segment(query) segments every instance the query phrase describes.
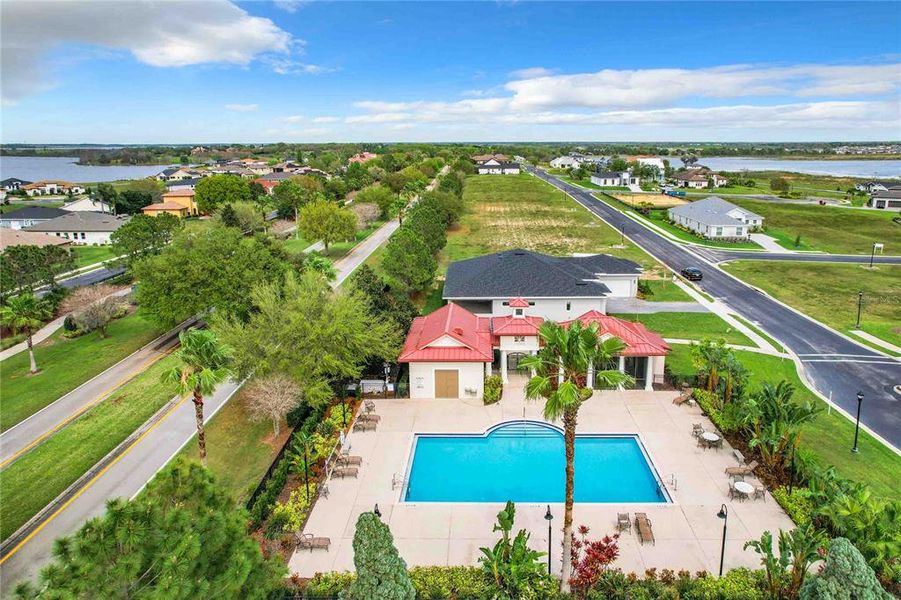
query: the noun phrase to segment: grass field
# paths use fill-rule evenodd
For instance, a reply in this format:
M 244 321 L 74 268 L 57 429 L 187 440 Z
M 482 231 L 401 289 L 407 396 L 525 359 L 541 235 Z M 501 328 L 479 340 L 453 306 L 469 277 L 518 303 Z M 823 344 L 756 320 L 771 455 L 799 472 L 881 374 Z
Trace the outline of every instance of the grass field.
M 312 244 L 308 241 L 301 237 L 297 238 L 292 236 L 282 241 L 284 246 L 289 252 L 296 253 L 300 253 Z
M 814 205 L 797 205 L 738 199 L 733 202 L 764 217 L 765 232 L 779 239 L 790 240 L 788 247 L 793 249 L 796 236 L 800 234 L 802 240 L 809 248 L 832 253 L 869 254 L 874 242 L 885 243 L 885 254 L 901 254 L 901 225 L 893 223 L 892 219 L 897 213 L 893 211 L 868 211 L 845 208 Z
M 770 187 L 770 182 L 773 177 L 782 177 L 788 181 L 792 192 L 796 192 L 804 196 L 814 196 L 838 199 L 846 199 L 849 195 L 845 192 L 857 183 L 866 179 L 847 177 L 839 177 L 788 172 L 762 171 L 751 171 L 741 173 L 742 179 L 753 179 L 756 186 L 735 186 L 731 185 L 716 189 L 717 193 L 730 194 L 774 194 Z M 864 196 L 858 195 L 851 200 L 857 205 L 863 202 Z
M 523 174 L 516 176 L 490 177 L 468 177 L 464 191 L 465 211 L 458 226 L 449 232 L 447 245 L 439 256 L 439 270 L 443 272 L 449 262 L 515 248 L 523 248 L 560 256 L 581 252 L 606 253 L 636 261 L 648 269 L 656 267 L 656 261 L 639 248 L 626 241 L 626 248 L 615 248 L 620 242 L 620 233 L 599 220 L 567 195 L 535 177 Z
M 667 211 L 663 209 L 655 209 L 650 211 L 649 215 L 644 215 L 636 210 L 629 204 L 607 194 L 593 194 L 596 198 L 623 212 L 628 213 L 647 221 L 670 233 L 675 237 L 682 240 L 705 246 L 734 249 L 760 249 L 759 245 L 751 241 L 743 242 L 729 242 L 708 240 L 675 226 L 669 221 Z
M 289 428 L 282 422 L 279 438 L 274 438 L 271 420 L 256 422 L 252 421 L 246 405 L 246 397 L 242 389 L 225 404 L 208 423 L 205 429 L 207 448 L 207 467 L 216 477 L 218 483 L 226 488 L 239 505 L 244 503 L 263 476 L 290 433 Z M 195 435 L 182 451 L 181 455 L 191 460 L 200 461 Z
M 645 280 L 645 282 L 650 288 L 651 293 L 646 295 L 642 295 L 642 298 L 649 301 L 662 302 L 674 301 L 687 302 L 691 302 L 695 300 L 690 296 L 670 279 L 656 279 L 652 280 Z
M 896 476 L 901 470 L 901 458 L 864 431 L 860 430 L 859 455 L 850 452 L 854 434 L 854 423 L 836 411 L 827 412 L 825 403 L 803 385 L 795 369 L 795 364 L 790 360 L 747 351 L 737 351 L 738 358 L 751 373 L 750 385 L 751 391 L 759 388 L 765 381 L 775 383 L 784 379 L 795 385 L 795 399 L 799 401 L 809 400 L 822 406 L 824 410 L 815 421 L 806 427 L 803 434 L 802 445 L 814 453 L 822 466 L 834 465 L 838 475 L 869 484 L 875 493 L 885 498 L 898 498 L 901 493 L 901 480 Z M 695 373 L 690 360 L 690 347 L 683 345 L 674 347 L 666 362 L 673 372 L 688 375 Z
M 0 535 L 4 539 L 27 521 L 112 450 L 173 397 L 176 392 L 175 385 L 161 383 L 162 374 L 176 364 L 175 356 L 168 356 L 122 386 L 113 394 L 0 472 L 0 495 L 3 499 L 0 509 Z
M 94 264 L 111 259 L 115 255 L 111 247 L 107 246 L 73 246 L 71 249 L 75 259 L 76 267 L 82 267 Z
M 779 300 L 840 331 L 847 332 L 855 328 L 859 289 L 865 293 L 861 321 L 861 330 L 897 345 L 901 344 L 901 265 L 878 265 L 872 270 L 863 265 L 764 261 L 736 261 L 722 266 L 725 270 L 747 282 L 762 289 Z
M 700 340 L 707 338 L 722 339 L 731 344 L 751 346 L 756 346 L 747 336 L 732 327 L 717 315 L 712 313 L 669 312 L 665 313 L 633 314 L 620 313 L 613 316 L 631 321 L 641 322 L 651 330 L 666 338 Z
M 35 357 L 40 372 L 35 375 L 30 375 L 28 352 L 21 352 L 0 363 L 0 396 L 3 400 L 3 409 L 0 413 L 0 430 L 4 431 L 44 407 L 145 345 L 161 333 L 159 329 L 139 315 L 131 315 L 112 322 L 108 329 L 108 337 L 103 339 L 95 332 L 70 340 L 62 337 L 61 330 L 35 347 Z

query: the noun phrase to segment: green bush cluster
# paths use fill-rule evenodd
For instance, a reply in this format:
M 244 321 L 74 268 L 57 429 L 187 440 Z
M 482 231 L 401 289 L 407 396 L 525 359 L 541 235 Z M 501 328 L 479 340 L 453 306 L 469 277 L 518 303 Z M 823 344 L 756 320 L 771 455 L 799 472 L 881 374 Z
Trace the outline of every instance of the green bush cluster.
M 500 375 L 492 375 L 485 378 L 483 396 L 483 401 L 485 405 L 493 404 L 499 401 L 502 395 L 503 389 L 503 383 Z
M 772 495 L 783 508 L 791 519 L 799 526 L 805 526 L 811 522 L 814 509 L 808 493 L 806 489 L 801 487 L 793 489 L 790 495 L 788 488 L 783 486 L 773 490 Z

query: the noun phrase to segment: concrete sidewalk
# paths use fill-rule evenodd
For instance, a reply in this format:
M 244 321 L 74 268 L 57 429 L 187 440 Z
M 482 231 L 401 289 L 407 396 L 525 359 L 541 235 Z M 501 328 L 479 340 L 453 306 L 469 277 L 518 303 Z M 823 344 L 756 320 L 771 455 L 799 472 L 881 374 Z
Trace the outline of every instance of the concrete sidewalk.
M 794 251 L 780 246 L 774 238 L 768 235 L 760 233 L 751 233 L 750 236 L 751 241 L 755 242 L 767 252 L 784 253 L 795 253 Z

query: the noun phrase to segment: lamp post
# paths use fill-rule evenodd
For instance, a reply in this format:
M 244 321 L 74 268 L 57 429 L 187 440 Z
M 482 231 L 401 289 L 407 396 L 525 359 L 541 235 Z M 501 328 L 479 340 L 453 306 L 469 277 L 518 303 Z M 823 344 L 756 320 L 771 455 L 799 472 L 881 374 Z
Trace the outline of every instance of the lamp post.
M 388 383 L 390 372 L 390 366 L 386 361 L 383 365 L 384 377 L 384 398 L 387 399 Z
M 875 251 L 877 243 L 875 241 L 872 245 L 871 254 L 871 258 L 869 264 L 869 268 L 872 269 L 874 264 L 874 259 Z
M 857 412 L 855 431 L 854 444 L 852 449 L 852 453 L 859 453 L 858 444 L 858 440 L 860 417 L 862 401 L 864 397 L 863 393 L 860 390 L 857 394 L 858 407 Z
M 794 444 L 792 446 L 792 453 L 790 465 L 790 477 L 789 492 L 789 496 L 791 496 L 793 492 L 793 487 L 795 475 L 795 460 L 796 448 Z
M 373 513 L 380 519 L 381 518 L 382 514 L 378 507 L 378 506 L 377 502 L 374 507 Z
M 621 246 L 625 246 L 624 239 L 624 237 L 625 225 L 622 225 L 621 228 Z
M 858 330 L 860 327 L 861 312 L 862 304 L 863 292 L 861 289 L 858 293 L 858 306 L 856 326 L 855 326 Z
M 726 505 L 722 504 L 721 508 L 717 515 L 720 518 L 724 520 L 722 541 L 721 550 L 721 557 L 719 569 L 719 576 L 722 577 L 723 571 L 724 557 L 726 537 L 728 516 L 728 511 Z
M 548 504 L 546 513 L 544 517 L 548 523 L 548 575 L 551 575 L 551 563 L 552 541 L 551 542 L 552 534 L 552 524 L 553 516 L 550 509 L 550 507 Z

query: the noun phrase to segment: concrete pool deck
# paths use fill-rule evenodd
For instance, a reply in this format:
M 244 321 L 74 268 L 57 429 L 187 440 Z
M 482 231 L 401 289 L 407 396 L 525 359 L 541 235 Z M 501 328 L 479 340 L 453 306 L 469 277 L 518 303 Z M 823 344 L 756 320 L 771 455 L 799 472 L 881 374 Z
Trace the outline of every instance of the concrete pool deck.
M 635 527 L 620 536 L 620 556 L 614 565 L 626 572 L 644 573 L 647 568 L 718 572 L 723 523 L 716 515 L 723 503 L 729 512 L 724 569 L 760 566 L 757 554 L 742 549 L 747 540 L 759 537 L 766 530 L 792 529 L 793 524 L 768 492 L 765 500 L 730 501 L 724 468 L 738 464 L 727 443 L 721 450 L 699 448 L 691 433 L 692 423 L 702 422 L 708 431 L 714 428 L 697 407 L 672 405 L 676 392 L 614 391 L 597 393 L 579 409 L 579 433 L 638 433 L 673 500 L 672 504 L 575 504 L 573 526 L 586 525 L 591 528 L 591 540 L 615 533 L 618 512 L 647 512 L 657 543 L 641 545 Z M 363 457 L 358 479 L 334 479 L 328 483 L 330 495 L 317 501 L 303 532 L 332 539 L 330 550 L 296 551 L 289 561 L 289 572 L 308 578 L 317 572 L 354 570 L 352 542 L 357 516 L 378 504 L 383 520 L 390 525 L 399 553 L 409 565 L 476 565 L 482 546 L 492 546 L 499 537 L 491 530 L 502 504 L 450 503 L 401 503 L 399 489 L 392 490 L 392 477 L 405 475 L 414 433 L 480 433 L 499 422 L 524 418 L 542 420 L 542 403 L 525 402 L 522 390 L 523 378 L 510 380 L 499 403 L 484 407 L 480 400 L 376 400 L 376 412 L 382 417 L 376 431 L 352 432 L 348 437 L 351 454 Z M 547 552 L 549 527 L 544 518 L 547 504 L 517 503 L 515 529 L 526 528 L 531 534 L 530 547 Z M 559 573 L 563 504 L 550 504 L 554 521 L 552 529 L 553 567 Z M 576 471 L 576 484 L 586 474 Z M 676 486 L 669 482 L 674 474 Z

